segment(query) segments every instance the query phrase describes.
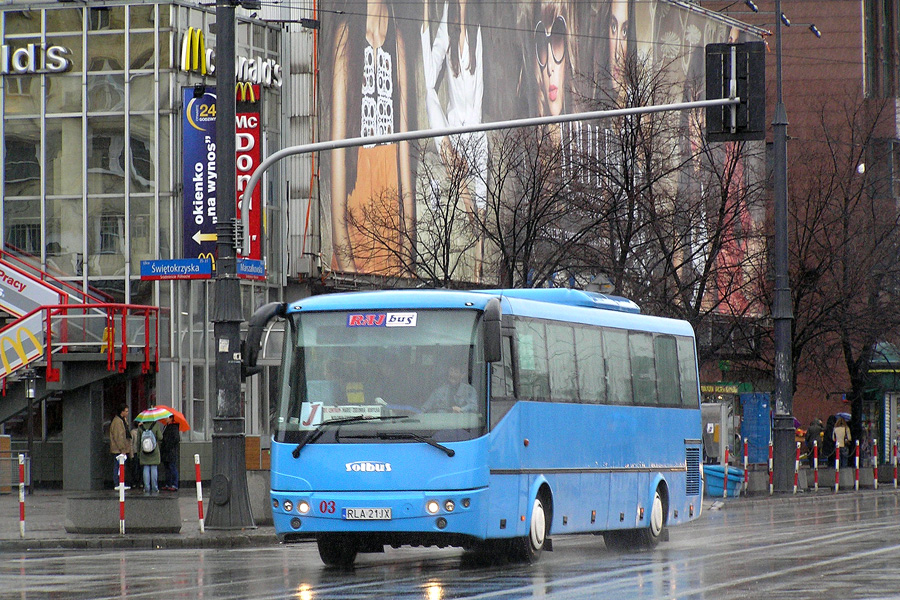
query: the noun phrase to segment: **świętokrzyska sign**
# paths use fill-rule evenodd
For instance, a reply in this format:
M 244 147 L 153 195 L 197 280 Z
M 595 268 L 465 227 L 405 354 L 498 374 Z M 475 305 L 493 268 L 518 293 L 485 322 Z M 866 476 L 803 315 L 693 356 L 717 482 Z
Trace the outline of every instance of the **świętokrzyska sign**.
M 206 47 L 203 31 L 197 28 L 188 28 L 183 37 L 179 63 L 179 69 L 186 72 L 194 72 L 204 76 L 215 74 L 215 50 Z M 240 82 L 252 83 L 266 87 L 281 87 L 283 83 L 283 75 L 281 66 L 272 58 L 237 56 L 235 66 L 236 80 Z

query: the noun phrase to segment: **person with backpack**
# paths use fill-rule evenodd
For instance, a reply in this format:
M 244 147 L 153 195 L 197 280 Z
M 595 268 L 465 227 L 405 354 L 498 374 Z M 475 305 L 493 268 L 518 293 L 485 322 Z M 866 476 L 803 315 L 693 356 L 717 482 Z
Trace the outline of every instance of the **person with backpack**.
M 178 470 L 180 437 L 179 425 L 175 421 L 173 417 L 169 417 L 166 421 L 163 431 L 163 436 L 161 444 L 161 456 L 165 480 L 165 484 L 162 489 L 168 491 L 177 491 L 179 487 L 179 474 Z
M 155 495 L 159 494 L 158 481 L 158 469 L 161 459 L 159 444 L 163 436 L 163 429 L 159 420 L 151 423 L 142 423 L 140 427 L 141 433 L 139 443 L 139 458 L 143 471 L 144 495 Z

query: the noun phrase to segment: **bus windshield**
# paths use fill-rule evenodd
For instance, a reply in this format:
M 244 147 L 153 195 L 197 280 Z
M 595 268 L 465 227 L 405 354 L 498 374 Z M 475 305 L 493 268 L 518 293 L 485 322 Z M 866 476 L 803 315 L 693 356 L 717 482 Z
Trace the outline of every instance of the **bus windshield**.
M 472 439 L 484 433 L 486 425 L 486 372 L 480 340 L 480 313 L 473 310 L 400 310 L 394 311 L 369 311 L 297 313 L 290 316 L 290 334 L 285 336 L 284 364 L 277 413 L 275 439 L 280 442 L 337 443 L 382 443 L 386 440 L 414 441 L 417 435 L 438 442 Z M 321 426 L 329 421 L 335 421 L 334 426 Z

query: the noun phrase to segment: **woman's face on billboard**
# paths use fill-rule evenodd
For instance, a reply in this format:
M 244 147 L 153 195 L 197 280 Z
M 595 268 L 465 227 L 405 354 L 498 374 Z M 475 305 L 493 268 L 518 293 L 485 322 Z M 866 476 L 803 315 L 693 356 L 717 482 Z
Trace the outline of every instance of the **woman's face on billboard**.
M 568 25 L 562 15 L 556 15 L 550 23 L 539 21 L 535 28 L 534 35 L 536 58 L 540 71 L 540 79 L 543 95 L 549 115 L 559 115 L 563 111 L 565 91 L 565 74 L 568 60 L 567 45 Z
M 611 0 L 610 7 L 609 40 L 610 73 L 614 81 L 621 82 L 627 51 L 627 39 L 630 23 L 627 0 Z

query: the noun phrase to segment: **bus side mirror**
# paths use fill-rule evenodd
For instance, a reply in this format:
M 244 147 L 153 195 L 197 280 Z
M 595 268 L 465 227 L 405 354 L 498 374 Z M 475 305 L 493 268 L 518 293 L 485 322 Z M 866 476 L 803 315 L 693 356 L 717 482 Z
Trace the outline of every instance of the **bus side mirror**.
M 483 330 L 484 334 L 484 338 L 483 342 L 485 361 L 489 363 L 501 361 L 501 323 L 502 311 L 500 301 L 496 298 L 492 298 L 486 305 L 483 318 L 484 326 Z
M 247 338 L 242 344 L 242 352 L 241 379 L 245 380 L 246 378 L 261 372 L 262 368 L 257 366 L 257 362 L 261 344 L 262 334 L 269 321 L 276 317 L 284 317 L 287 307 L 286 303 L 273 302 L 264 305 L 257 309 L 251 317 L 249 323 Z

